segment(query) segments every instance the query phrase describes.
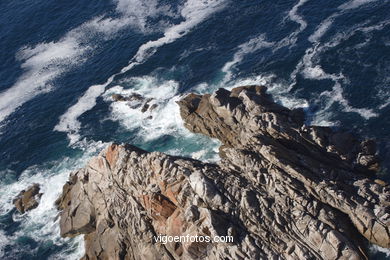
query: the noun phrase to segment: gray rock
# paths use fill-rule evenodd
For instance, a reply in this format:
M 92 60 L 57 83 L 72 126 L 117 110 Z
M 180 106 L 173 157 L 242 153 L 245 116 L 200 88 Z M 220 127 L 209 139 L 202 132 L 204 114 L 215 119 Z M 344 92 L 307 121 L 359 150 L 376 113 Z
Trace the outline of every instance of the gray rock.
M 382 247 L 390 248 L 390 216 L 390 187 L 386 182 L 369 177 L 369 163 L 363 163 L 358 170 L 353 163 L 364 160 L 363 150 L 373 152 L 372 146 L 363 149 L 359 141 L 348 133 L 336 132 L 329 128 L 302 125 L 304 121 L 299 111 L 292 111 L 273 102 L 265 87 L 255 86 L 245 86 L 228 91 L 223 89 L 212 95 L 201 95 L 191 94 L 179 101 L 180 111 L 186 127 L 191 131 L 219 139 L 222 144 L 220 149 L 221 161 L 216 164 L 204 163 L 196 160 L 166 155 L 158 152 L 147 152 L 130 145 L 111 145 L 90 161 L 86 167 L 73 173 L 57 203 L 61 211 L 61 233 L 65 236 L 85 234 L 86 259 L 332 259 L 365 259 L 367 254 L 367 240 Z M 158 243 L 152 238 L 159 234 L 176 236 L 212 236 L 230 235 L 235 239 L 229 243 L 181 242 Z
M 149 104 L 147 103 L 145 103 L 142 107 L 141 111 L 142 113 L 146 112 L 149 108 Z
M 22 190 L 16 197 L 13 201 L 13 203 L 18 211 L 22 214 L 35 208 L 39 205 L 39 200 L 43 193 L 39 193 L 40 189 L 40 188 L 39 184 L 33 184 L 33 185 L 29 187 L 25 190 Z
M 123 96 L 119 94 L 114 94 L 112 96 L 111 94 L 111 98 L 114 100 L 112 101 L 126 101 L 127 99 Z

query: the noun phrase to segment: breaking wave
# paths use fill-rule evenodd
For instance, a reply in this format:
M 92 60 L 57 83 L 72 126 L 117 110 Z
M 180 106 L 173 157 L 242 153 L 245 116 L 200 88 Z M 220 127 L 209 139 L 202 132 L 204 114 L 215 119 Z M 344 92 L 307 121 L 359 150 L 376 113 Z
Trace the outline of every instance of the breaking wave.
M 115 76 L 122 74 L 130 70 L 135 66 L 144 62 L 157 51 L 158 48 L 166 44 L 171 43 L 187 34 L 190 30 L 196 26 L 209 16 L 215 12 L 222 9 L 226 5 L 226 1 L 222 0 L 212 0 L 206 1 L 188 0 L 180 9 L 180 14 L 184 21 L 167 28 L 164 32 L 164 36 L 158 39 L 150 41 L 140 46 L 137 52 L 126 67 L 122 68 L 120 72 L 111 76 L 104 84 L 91 86 L 83 96 L 79 99 L 77 103 L 70 107 L 66 113 L 60 117 L 60 123 L 55 128 L 55 130 L 65 132 L 67 133 L 70 140 L 73 144 L 79 137 L 78 132 L 80 125 L 78 118 L 80 115 L 93 108 L 96 103 L 96 98 L 102 94 L 107 86 L 113 83 Z
M 69 173 L 85 165 L 88 160 L 102 150 L 107 144 L 100 142 L 89 142 L 83 141 L 76 147 L 83 151 L 82 156 L 68 157 L 64 157 L 57 161 L 48 162 L 42 166 L 37 165 L 31 166 L 22 173 L 17 182 L 9 183 L 1 183 L 2 188 L 0 191 L 0 216 L 3 217 L 12 214 L 13 221 L 19 224 L 18 230 L 7 234 L 1 230 L 0 237 L 0 256 L 5 254 L 4 250 L 8 246 L 7 257 L 11 258 L 13 257 L 18 258 L 21 252 L 17 251 L 24 248 L 24 254 L 29 254 L 29 249 L 23 247 L 23 241 L 19 238 L 27 238 L 36 241 L 49 248 L 58 246 L 59 250 L 51 259 L 78 259 L 84 254 L 83 245 L 83 238 L 79 237 L 75 239 L 63 238 L 59 237 L 60 231 L 58 212 L 54 203 L 61 193 L 63 184 L 68 180 Z M 40 184 L 40 190 L 43 194 L 41 198 L 38 207 L 22 215 L 16 213 L 12 202 L 14 198 L 21 190 L 25 189 L 35 183 Z
M 118 0 L 116 9 L 121 15 L 117 18 L 98 16 L 66 33 L 63 37 L 56 41 L 46 42 L 40 43 L 34 46 L 26 46 L 19 50 L 16 57 L 22 63 L 21 67 L 24 72 L 13 86 L 0 93 L 0 122 L 4 120 L 18 108 L 28 101 L 41 94 L 53 90 L 55 87 L 53 81 L 62 75 L 85 62 L 89 56 L 93 55 L 94 50 L 99 46 L 98 41 L 107 41 L 113 38 L 122 30 L 128 27 L 131 27 L 144 32 L 150 31 L 146 24 L 148 17 L 154 17 L 164 12 L 165 15 L 169 15 L 167 6 L 157 7 L 157 1 L 153 0 L 144 1 L 138 0 Z M 163 24 L 167 27 L 167 21 Z

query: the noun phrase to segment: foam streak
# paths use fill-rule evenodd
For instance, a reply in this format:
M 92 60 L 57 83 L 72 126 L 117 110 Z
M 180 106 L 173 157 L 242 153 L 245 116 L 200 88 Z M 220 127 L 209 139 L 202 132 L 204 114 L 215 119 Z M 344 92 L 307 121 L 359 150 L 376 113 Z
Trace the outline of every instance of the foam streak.
M 189 31 L 215 12 L 221 10 L 227 2 L 223 0 L 212 0 L 206 1 L 188 0 L 181 9 L 180 15 L 186 20 L 170 27 L 165 30 L 163 37 L 146 43 L 141 45 L 134 57 L 130 60 L 129 64 L 120 71 L 120 73 L 114 74 L 105 84 L 101 85 L 91 86 L 79 101 L 68 110 L 65 114 L 61 116 L 59 125 L 55 126 L 55 130 L 60 131 L 67 132 L 68 136 L 72 143 L 76 142 L 80 137 L 78 133 L 80 126 L 78 119 L 80 115 L 94 107 L 96 103 L 96 98 L 101 95 L 106 87 L 111 84 L 115 76 L 122 74 L 132 69 L 133 67 L 143 63 L 156 52 L 159 47 L 171 43 L 187 34 Z M 92 95 L 87 93 L 95 93 Z M 96 90 L 92 90 L 96 87 Z

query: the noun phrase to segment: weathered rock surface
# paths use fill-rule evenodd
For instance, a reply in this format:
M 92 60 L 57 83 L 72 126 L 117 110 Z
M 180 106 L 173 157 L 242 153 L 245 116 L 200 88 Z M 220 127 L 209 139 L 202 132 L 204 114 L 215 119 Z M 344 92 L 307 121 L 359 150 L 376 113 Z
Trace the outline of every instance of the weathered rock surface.
M 13 201 L 13 203 L 18 211 L 23 214 L 24 213 L 35 208 L 39 205 L 39 200 L 43 193 L 39 193 L 40 189 L 39 184 L 33 184 L 33 185 L 29 187 L 25 190 L 22 190 L 16 197 Z
M 84 168 L 72 173 L 57 203 L 61 211 L 61 235 L 66 236 L 85 234 L 86 259 L 365 259 L 367 242 L 390 248 L 390 188 L 387 183 L 375 179 L 373 171 L 379 167 L 374 141 L 361 142 L 348 132 L 336 132 L 329 128 L 304 125 L 303 111 L 287 109 L 273 102 L 266 92 L 266 88 L 258 86 L 246 86 L 229 91 L 222 89 L 211 95 L 188 95 L 179 102 L 182 117 L 188 130 L 222 140 L 222 145 L 220 149 L 221 161 L 216 165 L 185 158 L 170 156 L 157 152 L 147 152 L 130 145 L 111 145 Z M 217 236 L 228 235 L 234 238 L 233 243 L 184 242 L 158 243 L 152 239 L 156 234 L 171 235 L 200 235 Z

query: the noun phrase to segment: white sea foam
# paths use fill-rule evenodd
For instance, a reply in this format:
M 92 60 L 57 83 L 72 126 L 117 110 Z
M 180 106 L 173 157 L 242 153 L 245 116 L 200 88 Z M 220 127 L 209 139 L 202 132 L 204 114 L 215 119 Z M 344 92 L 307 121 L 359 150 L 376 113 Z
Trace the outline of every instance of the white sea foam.
M 129 26 L 144 31 L 146 30 L 145 23 L 148 16 L 154 16 L 167 9 L 163 6 L 157 7 L 156 1 L 149 1 L 121 0 L 117 2 L 117 10 L 123 14 L 117 18 L 98 16 L 71 30 L 58 40 L 50 42 L 40 43 L 34 46 L 24 46 L 16 55 L 17 59 L 22 62 L 23 73 L 13 86 L 0 93 L 0 122 L 4 120 L 18 108 L 33 98 L 54 88 L 52 84 L 55 79 L 75 67 L 83 63 L 98 45 L 94 39 L 99 37 L 99 41 L 111 39 L 121 30 Z
M 341 73 L 337 75 L 335 74 L 330 74 L 325 72 L 320 65 L 316 63 L 318 59 L 318 54 L 322 52 L 323 48 L 317 44 L 312 48 L 307 49 L 305 54 L 302 59 L 298 64 L 298 65 L 292 75 L 295 77 L 298 72 L 302 73 L 303 76 L 308 79 L 315 79 L 319 80 L 328 79 L 332 80 L 335 82 L 339 80 L 344 80 L 345 76 Z
M 377 1 L 379 0 L 352 0 L 339 6 L 338 9 L 345 10 L 355 9 L 367 4 L 372 3 Z
M 180 98 L 177 95 L 178 83 L 174 81 L 159 82 L 156 78 L 148 76 L 136 77 L 128 79 L 124 83 L 133 87 L 130 89 L 125 89 L 121 86 L 116 86 L 107 90 L 103 96 L 106 101 L 111 103 L 110 108 L 112 115 L 111 119 L 119 121 L 129 130 L 139 129 L 140 131 L 139 135 L 144 137 L 144 140 L 153 140 L 165 134 L 169 134 L 174 135 L 175 132 L 180 131 L 180 128 L 177 128 L 181 121 L 176 102 Z M 148 98 L 152 98 L 150 105 L 154 104 L 158 105 L 153 111 L 141 112 L 139 108 L 133 108 L 126 103 L 128 102 L 111 102 L 111 95 L 114 94 L 130 95 L 132 93 L 136 93 Z
M 267 92 L 272 95 L 272 96 L 276 102 L 290 109 L 299 108 L 307 108 L 309 105 L 305 99 L 301 99 L 296 97 L 292 95 L 288 92 L 288 86 L 287 82 L 280 81 L 276 75 L 272 74 L 267 74 L 263 75 L 259 75 L 242 78 L 233 79 L 228 82 L 221 81 L 215 84 L 209 84 L 202 82 L 190 90 L 196 93 L 202 94 L 209 93 L 215 91 L 219 88 L 224 88 L 230 90 L 236 87 L 250 85 L 258 85 L 267 86 Z
M 385 100 L 385 101 L 381 106 L 380 104 L 379 109 L 383 109 L 390 105 L 390 98 L 387 98 L 387 100 Z
M 19 51 L 17 56 L 18 60 L 23 62 L 22 64 L 23 74 L 12 87 L 0 93 L 0 121 L 2 121 L 12 113 L 20 106 L 37 95 L 48 91 L 52 89 L 51 81 L 69 69 L 76 64 L 84 61 L 85 57 L 82 56 L 89 50 L 89 47 L 79 47 L 79 40 L 72 35 L 74 33 L 70 33 L 57 42 L 43 43 L 33 47 L 26 47 Z
M 225 74 L 223 79 L 214 84 L 208 84 L 204 82 L 199 84 L 192 89 L 192 91 L 202 94 L 214 91 L 219 88 L 231 89 L 235 87 L 247 85 L 260 85 L 267 86 L 268 92 L 272 94 L 276 101 L 289 108 L 308 107 L 308 104 L 306 100 L 296 98 L 289 94 L 289 88 L 286 82 L 276 81 L 277 77 L 273 74 L 250 76 L 252 77 L 240 78 L 234 79 L 234 67 L 241 62 L 247 55 L 251 54 L 260 49 L 265 48 L 273 48 L 274 51 L 281 47 L 280 43 L 276 44 L 276 43 L 267 41 L 264 34 L 261 34 L 252 38 L 248 41 L 238 46 L 232 60 L 225 63 L 221 70 Z M 307 1 L 301 1 L 292 9 L 299 9 L 297 8 L 302 5 Z M 301 31 L 297 30 L 295 36 Z M 292 36 L 290 35 L 284 39 L 290 38 Z M 302 31 L 305 28 L 301 27 Z
M 109 120 L 117 121 L 127 130 L 134 131 L 134 135 L 142 142 L 151 142 L 167 135 L 174 136 L 177 143 L 174 148 L 164 152 L 173 155 L 188 156 L 194 158 L 209 161 L 215 161 L 219 158 L 216 150 L 220 145 L 219 141 L 210 139 L 201 135 L 197 135 L 192 133 L 184 127 L 180 114 L 179 107 L 176 103 L 181 97 L 178 93 L 179 84 L 174 80 L 161 81 L 154 77 L 150 76 L 132 77 L 120 82 L 119 85 L 113 87 L 107 90 L 103 95 L 104 100 L 110 104 L 110 113 Z M 139 94 L 147 98 L 152 98 L 149 104 L 155 104 L 158 106 L 153 110 L 142 113 L 139 108 L 133 108 L 126 102 L 112 102 L 111 94 L 120 94 L 124 96 L 128 96 L 135 93 Z
M 320 23 L 315 30 L 315 32 L 308 38 L 311 42 L 315 43 L 320 41 L 321 37 L 327 32 L 332 25 L 335 19 L 339 17 L 344 14 L 347 11 L 358 8 L 364 5 L 370 3 L 378 1 L 376 0 L 352 0 L 348 2 L 343 4 L 338 7 L 339 11 L 333 14 Z
M 378 116 L 372 109 L 359 108 L 355 108 L 350 105 L 348 101 L 344 98 L 340 82 L 347 82 L 346 78 L 342 73 L 338 74 L 334 74 L 326 73 L 320 65 L 316 63 L 318 59 L 318 55 L 326 48 L 332 47 L 340 43 L 345 38 L 341 37 L 334 37 L 334 39 L 322 45 L 318 42 L 311 48 L 307 49 L 305 54 L 302 59 L 298 64 L 291 76 L 295 82 L 296 75 L 300 73 L 306 78 L 315 80 L 324 79 L 330 79 L 336 83 L 331 91 L 322 93 L 321 98 L 328 97 L 327 106 L 315 116 L 314 123 L 321 125 L 330 125 L 331 123 L 325 119 L 325 115 L 330 115 L 326 112 L 335 101 L 342 105 L 345 112 L 355 112 L 367 119 Z M 236 64 L 240 63 L 245 56 L 263 47 L 270 47 L 274 44 L 266 41 L 263 34 L 239 46 L 238 50 L 235 54 L 233 60 L 226 63 L 222 69 L 225 74 L 225 78 L 220 82 L 214 86 L 210 86 L 205 83 L 200 84 L 194 89 L 198 92 L 202 93 L 206 90 L 210 91 L 220 87 L 224 87 L 229 88 L 240 85 L 246 85 L 257 84 L 269 86 L 269 92 L 273 94 L 276 100 L 283 105 L 290 108 L 301 107 L 308 107 L 308 103 L 306 100 L 294 98 L 289 92 L 294 83 L 287 87 L 287 85 L 282 83 L 275 83 L 275 79 L 274 75 L 270 75 L 266 76 L 262 75 L 246 79 L 232 80 L 233 73 L 232 69 Z M 313 42 L 317 42 L 328 29 L 335 16 L 331 16 L 328 20 L 322 23 L 321 29 L 313 34 L 310 38 Z M 367 27 L 359 27 L 362 29 Z
M 383 253 L 387 256 L 386 257 L 390 258 L 390 249 L 386 248 L 383 248 L 379 246 L 375 245 L 371 245 L 369 248 L 369 250 L 373 253 L 378 253 L 378 252 Z
M 193 89 L 199 93 L 205 93 L 206 90 L 210 91 L 220 87 L 230 88 L 241 85 L 247 85 L 256 84 L 268 86 L 268 91 L 273 94 L 278 102 L 290 108 L 299 107 L 307 107 L 308 103 L 304 100 L 295 98 L 288 94 L 289 90 L 290 90 L 286 84 L 276 83 L 274 75 L 260 75 L 243 79 L 239 79 L 233 80 L 234 71 L 233 70 L 236 65 L 242 62 L 243 59 L 248 55 L 263 48 L 270 48 L 274 51 L 286 46 L 292 47 L 296 43 L 297 37 L 307 26 L 307 22 L 298 13 L 299 8 L 305 4 L 308 0 L 299 0 L 290 10 L 288 13 L 288 18 L 293 21 L 299 24 L 299 28 L 278 42 L 273 42 L 267 41 L 265 34 L 261 34 L 238 46 L 232 60 L 224 64 L 222 71 L 225 75 L 223 80 L 211 86 L 205 83 L 201 83 Z M 322 73 L 319 67 L 316 71 L 311 71 L 308 73 Z
M 179 61 L 180 61 L 188 57 L 192 54 L 197 53 L 195 52 L 200 52 L 210 50 L 216 47 L 211 44 L 207 47 L 203 48 L 195 48 L 197 47 L 192 48 L 192 46 L 189 48 L 183 51 L 180 56 Z
M 299 24 L 300 26 L 299 30 L 302 31 L 307 27 L 307 23 L 298 13 L 298 9 L 309 0 L 299 0 L 297 4 L 293 6 L 293 8 L 289 11 L 288 15 L 290 19 L 291 20 Z
M 268 48 L 273 46 L 275 44 L 272 42 L 268 42 L 264 34 L 260 34 L 260 35 L 252 38 L 248 41 L 238 46 L 238 50 L 235 53 L 232 60 L 228 62 L 223 66 L 222 70 L 225 74 L 223 81 L 223 83 L 225 83 L 231 80 L 233 74 L 232 70 L 234 66 L 242 62 L 243 58 L 247 55 L 251 54 L 263 48 Z
M 370 21 L 364 21 L 358 24 L 344 32 L 337 33 L 331 37 L 329 41 L 325 42 L 321 42 L 322 37 L 327 33 L 336 19 L 347 12 L 351 10 L 373 1 L 359 1 L 352 0 L 345 4 L 339 6 L 337 12 L 331 15 L 320 23 L 312 34 L 307 39 L 312 42 L 312 46 L 308 48 L 303 56 L 290 76 L 292 81 L 289 90 L 296 84 L 296 78 L 299 73 L 305 78 L 315 80 L 319 80 L 328 79 L 333 81 L 334 85 L 332 90 L 323 92 L 319 98 L 322 99 L 327 98 L 325 107 L 315 115 L 314 124 L 327 124 L 330 122 L 324 117 L 332 115 L 327 111 L 334 102 L 338 102 L 343 107 L 343 111 L 357 113 L 364 118 L 368 119 L 379 115 L 372 109 L 360 108 L 353 108 L 344 97 L 341 85 L 343 83 L 348 83 L 348 78 L 340 72 L 339 74 L 331 73 L 327 73 L 319 64 L 322 53 L 338 45 L 351 37 L 358 32 L 364 32 L 367 38 L 365 42 L 368 42 L 372 32 L 383 28 L 388 25 L 389 21 L 386 21 L 379 24 L 367 26 Z M 358 45 L 357 43 L 356 48 L 363 47 Z
M 248 41 L 238 46 L 232 60 L 224 64 L 222 70 L 225 74 L 222 84 L 224 84 L 232 79 L 232 75 L 234 74 L 233 69 L 237 64 L 241 63 L 245 56 L 253 53 L 263 48 L 271 48 L 274 52 L 283 47 L 288 46 L 291 48 L 297 41 L 297 37 L 302 31 L 306 29 L 307 23 L 298 13 L 299 8 L 305 4 L 309 0 L 299 0 L 290 10 L 288 13 L 288 18 L 293 21 L 299 24 L 299 28 L 281 40 L 277 42 L 273 42 L 267 41 L 265 34 L 261 34 L 252 38 Z
M 321 110 L 315 115 L 312 123 L 318 125 L 330 125 L 330 122 L 326 119 L 325 115 L 330 115 L 327 111 L 336 101 L 343 107 L 343 111 L 348 112 L 353 112 L 358 114 L 364 118 L 367 119 L 378 116 L 379 115 L 372 110 L 374 109 L 360 108 L 355 108 L 350 105 L 348 100 L 344 98 L 341 82 L 347 82 L 347 78 L 341 73 L 337 75 L 338 74 L 331 74 L 324 71 L 320 65 L 313 63 L 315 55 L 318 55 L 322 50 L 318 51 L 318 48 L 324 48 L 317 45 L 312 49 L 308 49 L 292 75 L 296 76 L 297 73 L 301 72 L 304 77 L 308 79 L 316 80 L 320 80 L 327 79 L 332 80 L 334 83 L 333 87 L 331 91 L 325 91 L 319 95 L 318 100 L 315 102 L 321 103 L 320 100 L 327 99 L 326 104 Z
M 312 124 L 325 126 L 326 125 L 335 125 L 328 120 L 331 115 L 329 111 L 330 107 L 336 102 L 341 105 L 344 112 L 353 112 L 358 114 L 364 118 L 369 119 L 373 117 L 377 117 L 378 115 L 373 109 L 359 108 L 355 108 L 350 105 L 348 101 L 344 98 L 343 91 L 342 87 L 341 87 L 340 83 L 336 82 L 331 91 L 325 91 L 320 94 L 316 102 L 318 103 L 325 98 L 326 100 L 325 106 L 318 112 L 314 115 Z
M 167 17 L 177 17 L 177 14 L 172 11 L 170 6 L 162 3 L 156 0 L 114 0 L 116 3 L 116 8 L 118 12 L 123 14 L 128 23 L 145 33 L 158 30 L 159 31 L 169 26 L 169 22 L 164 19 L 160 19 L 158 24 L 151 24 L 148 22 L 150 18 L 156 18 L 162 15 L 166 18 Z
M 5 246 L 11 242 L 9 240 L 8 242 L 8 238 L 4 233 L 4 231 L 0 230 L 0 258 L 4 258 L 5 253 L 4 250 Z
M 298 35 L 307 28 L 307 23 L 304 19 L 298 12 L 299 8 L 303 6 L 308 0 L 300 0 L 289 10 L 287 18 L 296 23 L 299 24 L 299 28 L 294 31 L 275 44 L 275 48 L 272 50 L 274 51 L 287 46 L 291 48 L 296 44 Z
M 32 166 L 25 170 L 20 176 L 18 181 L 10 184 L 2 183 L 2 188 L 0 191 L 0 215 L 4 215 L 10 212 L 14 207 L 12 203 L 13 198 L 22 190 L 34 183 L 38 183 L 41 188 L 42 196 L 38 207 L 22 215 L 16 214 L 13 215 L 13 220 L 20 223 L 18 230 L 9 236 L 5 235 L 4 233 L 0 233 L 0 254 L 2 248 L 7 245 L 16 245 L 16 239 L 22 236 L 26 236 L 31 238 L 43 245 L 46 242 L 52 242 L 57 245 L 62 245 L 67 244 L 66 248 L 62 249 L 53 259 L 73 259 L 80 258 L 83 253 L 83 247 L 82 236 L 73 240 L 60 238 L 59 221 L 56 217 L 58 213 L 54 203 L 62 191 L 62 186 L 67 180 L 70 172 L 84 165 L 90 157 L 94 155 L 108 144 L 97 142 L 84 142 L 84 147 L 78 146 L 84 150 L 83 156 L 79 158 L 72 158 L 66 157 L 54 162 L 49 162 L 41 166 Z
M 307 26 L 307 22 L 303 19 L 303 17 L 298 14 L 298 11 L 301 6 L 305 4 L 308 0 L 299 0 L 297 4 L 293 6 L 291 10 L 288 12 L 288 16 L 290 20 L 295 22 L 299 24 L 299 28 L 287 37 L 280 41 L 279 46 L 280 44 L 279 48 L 288 44 L 291 46 L 296 44 L 298 34 L 305 30 Z
M 66 132 L 72 144 L 80 138 L 78 131 L 80 128 L 80 123 L 78 119 L 81 115 L 95 106 L 97 97 L 101 95 L 107 86 L 112 83 L 115 76 L 122 74 L 130 70 L 135 66 L 144 62 L 157 51 L 158 48 L 166 44 L 171 43 L 187 34 L 193 28 L 215 12 L 221 10 L 226 4 L 226 0 L 209 0 L 205 1 L 187 0 L 180 9 L 180 16 L 184 18 L 184 21 L 165 29 L 163 36 L 159 39 L 147 42 L 145 44 L 141 45 L 134 57 L 130 60 L 129 64 L 118 73 L 111 76 L 104 84 L 91 86 L 78 102 L 68 109 L 65 114 L 60 117 L 60 122 L 55 128 L 54 130 Z M 133 1 L 119 1 L 120 5 L 123 8 Z M 151 7 L 153 15 L 155 12 L 155 7 Z M 153 4 L 153 1 L 146 1 L 149 2 Z
M 254 78 L 242 80 L 241 84 L 263 84 L 268 86 L 272 85 L 269 91 L 273 92 L 278 102 L 289 107 L 308 107 L 307 101 L 300 99 L 296 99 L 287 93 L 295 86 L 297 73 L 301 73 L 305 78 L 317 80 L 328 79 L 336 83 L 331 91 L 322 93 L 321 98 L 327 96 L 329 100 L 324 110 L 319 112 L 315 119 L 315 124 L 328 125 L 332 124 L 324 117 L 331 115 L 326 111 L 334 102 L 338 102 L 342 105 L 345 112 L 355 112 L 367 119 L 378 116 L 372 109 L 360 108 L 353 108 L 343 96 L 342 89 L 340 85 L 341 81 L 345 83 L 349 80 L 341 73 L 337 74 L 327 73 L 318 63 L 320 54 L 327 49 L 336 46 L 346 39 L 350 37 L 359 30 L 366 33 L 381 29 L 388 24 L 384 23 L 379 25 L 371 26 L 365 26 L 368 22 L 363 22 L 349 31 L 342 34 L 335 35 L 330 41 L 322 44 L 320 40 L 332 25 L 335 19 L 343 14 L 347 10 L 359 7 L 369 1 L 350 1 L 348 9 L 342 6 L 339 7 L 340 11 L 333 14 L 320 23 L 312 35 L 307 39 L 312 42 L 313 46 L 307 49 L 301 61 L 300 61 L 291 75 L 292 82 L 288 88 L 285 84 L 276 84 L 263 75 Z M 233 70 L 234 66 L 240 63 L 245 56 L 261 48 L 269 47 L 273 47 L 273 51 L 285 46 L 291 46 L 295 44 L 298 34 L 307 28 L 307 23 L 298 13 L 299 8 L 307 2 L 306 0 L 300 0 L 288 13 L 288 18 L 300 25 L 298 29 L 277 43 L 266 41 L 263 34 L 245 43 L 240 45 L 232 60 L 226 63 L 222 69 L 225 74 L 224 80 L 213 86 L 203 83 L 199 84 L 195 89 L 198 93 L 203 93 L 207 90 L 214 89 L 220 87 L 226 87 L 228 80 L 231 86 L 236 86 L 237 81 L 232 80 Z M 381 108 L 386 107 L 385 103 Z
M 333 23 L 335 18 L 339 16 L 341 14 L 337 13 L 333 15 L 332 15 L 324 20 L 324 21 L 320 23 L 320 24 L 315 30 L 313 34 L 309 36 L 308 40 L 313 43 L 319 42 L 319 41 L 323 35 L 327 32 Z
M 185 20 L 180 23 L 167 28 L 164 32 L 164 36 L 158 39 L 150 41 L 140 46 L 140 47 L 135 55 L 131 60 L 128 65 L 121 70 L 121 73 L 124 73 L 128 71 L 138 64 L 142 63 L 156 52 L 157 49 L 163 45 L 171 43 L 187 34 L 188 32 L 212 14 L 222 9 L 226 4 L 226 0 L 207 0 L 203 1 L 193 0 L 187 0 L 184 4 L 180 9 L 180 14 Z
M 81 136 L 79 135 L 79 131 L 81 127 L 81 123 L 77 120 L 82 114 L 91 109 L 96 105 L 96 100 L 104 91 L 106 86 L 113 81 L 114 76 L 112 76 L 103 84 L 91 86 L 78 100 L 75 104 L 68 109 L 65 114 L 60 117 L 59 122 L 55 127 L 54 130 L 62 132 L 66 132 L 69 139 L 71 145 L 75 143 L 81 139 Z

